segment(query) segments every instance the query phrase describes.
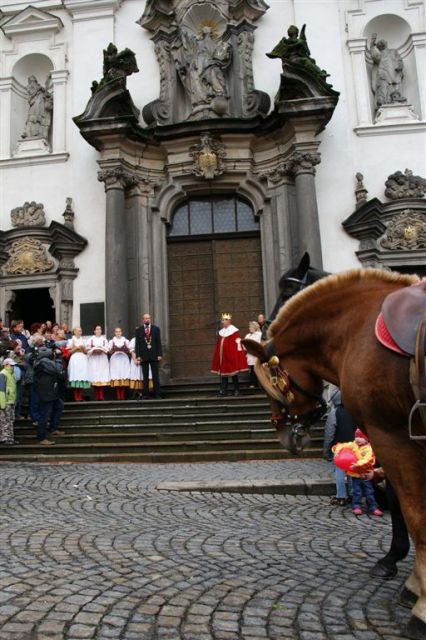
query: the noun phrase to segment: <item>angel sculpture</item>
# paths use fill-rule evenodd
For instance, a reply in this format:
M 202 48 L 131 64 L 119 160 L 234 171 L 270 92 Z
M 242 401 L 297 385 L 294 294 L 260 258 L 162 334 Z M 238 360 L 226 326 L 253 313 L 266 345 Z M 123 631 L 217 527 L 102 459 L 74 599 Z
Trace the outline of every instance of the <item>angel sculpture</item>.
M 181 42 L 173 47 L 174 58 L 178 73 L 184 87 L 190 99 L 193 109 L 202 106 L 210 105 L 215 98 L 221 97 L 227 99 L 228 93 L 226 84 L 225 71 L 231 61 L 231 48 L 229 44 L 222 41 L 218 42 L 213 37 L 212 28 L 204 26 L 199 37 L 185 31 L 181 31 Z
M 299 34 L 299 30 L 296 26 L 292 25 L 287 29 L 288 38 L 284 37 L 275 47 L 271 52 L 266 54 L 270 58 L 281 58 L 283 66 L 302 65 L 308 71 L 324 79 L 329 75 L 326 71 L 321 69 L 316 65 L 316 61 L 310 56 L 310 50 L 307 43 L 305 32 L 306 28 L 306 24 L 304 24 Z

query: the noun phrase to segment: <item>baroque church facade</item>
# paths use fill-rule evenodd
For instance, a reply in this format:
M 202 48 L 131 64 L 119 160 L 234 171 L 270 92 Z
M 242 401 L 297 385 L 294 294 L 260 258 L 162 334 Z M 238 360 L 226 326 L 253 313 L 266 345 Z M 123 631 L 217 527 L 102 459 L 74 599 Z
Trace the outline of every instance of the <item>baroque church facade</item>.
M 241 330 L 262 311 L 270 312 L 277 296 L 279 277 L 309 251 L 312 265 L 332 272 L 364 265 L 426 274 L 426 0 L 279 0 L 177 0 L 1 0 L 0 5 L 0 315 L 7 320 L 22 316 L 28 322 L 50 317 L 91 332 L 91 324 L 103 323 L 109 336 L 118 324 L 130 338 L 145 310 L 161 328 L 166 352 L 163 374 L 167 380 L 207 375 L 221 311 L 231 312 Z

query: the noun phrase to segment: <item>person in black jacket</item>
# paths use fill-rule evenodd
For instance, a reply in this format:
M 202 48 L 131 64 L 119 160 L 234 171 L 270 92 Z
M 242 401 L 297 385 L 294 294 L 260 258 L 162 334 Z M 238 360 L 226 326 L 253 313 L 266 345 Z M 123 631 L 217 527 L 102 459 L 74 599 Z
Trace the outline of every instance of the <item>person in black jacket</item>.
M 65 434 L 59 428 L 64 406 L 64 401 L 62 395 L 66 377 L 66 371 L 61 357 L 53 361 L 53 354 L 52 350 L 45 347 L 40 347 L 37 354 L 37 358 L 34 364 L 34 384 L 39 400 L 39 417 L 37 429 L 37 439 L 41 445 L 46 446 L 54 444 L 47 436 L 50 435 L 57 436 Z
M 332 460 L 331 448 L 337 443 L 350 442 L 354 440 L 356 425 L 348 412 L 343 405 L 340 391 L 337 387 L 332 394 L 330 399 L 334 406 L 329 413 L 324 429 L 323 457 L 327 460 Z M 339 467 L 335 466 L 336 496 L 331 499 L 331 504 L 335 505 L 344 506 L 350 502 L 348 494 L 351 492 L 351 478 Z
M 143 399 L 149 398 L 149 367 L 151 367 L 153 387 L 153 394 L 155 398 L 160 398 L 159 363 L 162 359 L 162 348 L 160 330 L 156 325 L 151 324 L 151 318 L 149 314 L 145 313 L 142 318 L 143 324 L 136 329 L 135 338 L 135 351 L 137 359 L 141 364 L 143 379 Z

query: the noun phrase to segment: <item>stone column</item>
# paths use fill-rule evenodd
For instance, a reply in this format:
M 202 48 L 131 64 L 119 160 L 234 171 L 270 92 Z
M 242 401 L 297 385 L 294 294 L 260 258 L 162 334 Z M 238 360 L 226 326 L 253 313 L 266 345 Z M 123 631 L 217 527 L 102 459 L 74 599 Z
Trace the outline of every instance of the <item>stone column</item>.
M 125 208 L 125 189 L 135 185 L 137 181 L 135 177 L 124 171 L 123 167 L 119 166 L 114 168 L 102 170 L 98 173 L 98 179 L 104 182 L 106 193 L 106 226 L 105 249 L 105 300 L 106 334 L 112 336 L 115 326 L 120 326 L 123 330 L 124 335 L 128 335 L 129 327 L 129 309 L 128 286 L 127 251 Z
M 149 217 L 149 200 L 152 190 L 152 185 L 149 180 L 141 178 L 135 186 L 130 189 L 127 200 L 126 227 L 128 256 L 127 261 L 128 265 L 129 297 L 129 317 L 130 329 L 129 338 L 133 337 L 135 327 L 140 325 L 141 315 L 145 312 L 151 312 L 152 306 L 152 298 L 150 287 L 152 276 L 151 245 Z
M 52 70 L 50 74 L 51 76 L 53 88 L 53 108 L 52 131 L 52 152 L 56 153 L 65 151 L 66 145 L 66 120 L 65 116 L 66 112 L 66 87 L 67 79 L 69 74 L 67 70 Z
M 288 163 L 280 163 L 275 168 L 268 171 L 262 176 L 268 180 L 268 194 L 270 198 L 270 204 L 261 217 L 261 227 L 262 253 L 264 276 L 265 306 L 267 314 L 271 311 L 275 304 L 278 293 L 278 283 L 281 276 L 284 272 L 293 266 L 293 255 L 298 253 L 297 247 L 298 237 L 297 230 L 292 230 L 292 215 L 289 189 L 294 189 Z
M 299 241 L 298 243 L 300 256 L 307 250 L 311 258 L 311 264 L 317 268 L 322 268 L 322 254 L 318 210 L 316 197 L 315 180 L 315 171 L 314 166 L 320 162 L 320 153 L 300 152 L 296 151 L 291 158 L 291 170 L 295 178 L 298 237 Z

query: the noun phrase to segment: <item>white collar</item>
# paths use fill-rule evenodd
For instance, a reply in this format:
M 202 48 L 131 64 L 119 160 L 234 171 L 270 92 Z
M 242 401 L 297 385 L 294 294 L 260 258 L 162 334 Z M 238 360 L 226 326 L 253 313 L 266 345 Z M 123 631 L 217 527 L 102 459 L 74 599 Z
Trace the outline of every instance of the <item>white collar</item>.
M 219 331 L 219 335 L 222 337 L 228 337 L 235 333 L 236 332 L 238 332 L 238 328 L 233 325 L 229 325 L 228 327 L 224 328 L 223 328 Z

